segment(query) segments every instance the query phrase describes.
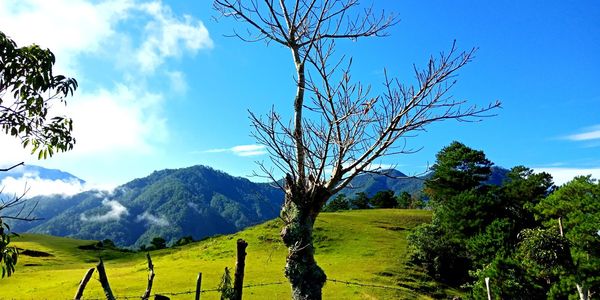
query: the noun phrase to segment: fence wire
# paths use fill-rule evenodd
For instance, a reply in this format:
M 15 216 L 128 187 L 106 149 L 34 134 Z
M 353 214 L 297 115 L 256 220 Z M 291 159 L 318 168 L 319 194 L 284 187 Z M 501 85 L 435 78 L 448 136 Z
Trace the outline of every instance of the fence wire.
M 386 289 L 391 290 L 404 291 L 405 289 L 398 287 L 365 283 L 328 278 L 327 281 L 330 282 L 349 285 L 355 286 L 375 288 Z M 197 292 L 194 290 L 187 290 L 189 291 L 171 292 L 159 292 L 151 295 L 150 299 L 154 298 L 156 295 L 169 296 L 174 296 L 191 294 L 195 294 Z M 261 287 L 275 285 L 279 285 L 287 283 L 287 281 L 277 281 L 279 282 L 262 283 L 250 284 L 242 286 L 244 289 L 248 288 Z M 114 297 L 117 299 L 139 299 L 142 297 L 139 295 L 125 295 L 127 296 L 122 296 Z M 201 294 L 213 292 L 219 292 L 219 289 L 201 289 Z M 104 300 L 107 298 L 91 298 L 83 297 L 83 299 L 88 300 Z

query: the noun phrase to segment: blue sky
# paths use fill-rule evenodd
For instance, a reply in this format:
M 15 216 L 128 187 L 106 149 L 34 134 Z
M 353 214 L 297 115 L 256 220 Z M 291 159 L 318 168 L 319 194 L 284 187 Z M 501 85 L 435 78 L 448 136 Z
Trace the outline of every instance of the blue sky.
M 75 150 L 39 162 L 20 147 L 18 141 L 1 136 L 2 152 L 0 164 L 7 165 L 20 161 L 68 171 L 97 186 L 113 186 L 160 169 L 205 164 L 237 176 L 246 176 L 258 169 L 254 162 L 268 158 L 250 135 L 249 111 L 264 113 L 273 106 L 285 115 L 290 113 L 294 94 L 293 65 L 288 51 L 274 44 L 248 43 L 223 36 L 246 27 L 228 19 L 213 19 L 212 1 L 174 1 L 0 0 L 0 29 L 22 45 L 37 43 L 52 50 L 57 56 L 56 72 L 77 78 L 81 87 L 65 108 L 55 105 L 53 113 L 73 116 L 77 142 Z M 412 80 L 412 64 L 423 65 L 430 56 L 449 49 L 455 39 L 460 49 L 479 48 L 475 60 L 462 69 L 452 95 L 482 106 L 499 99 L 504 107 L 496 112 L 498 116 L 476 123 L 444 122 L 428 127 L 428 131 L 409 141 L 411 146 L 424 148 L 416 154 L 383 158 L 378 164 L 393 165 L 408 174 L 422 173 L 441 148 L 456 139 L 484 151 L 490 160 L 503 167 L 522 165 L 551 172 L 560 184 L 577 174 L 600 175 L 600 2 L 590 1 L 376 1 L 375 7 L 398 15 L 401 22 L 389 31 L 389 37 L 342 42 L 337 51 L 354 57 L 353 77 L 372 85 L 374 93 L 382 88 L 383 69 L 407 82 Z

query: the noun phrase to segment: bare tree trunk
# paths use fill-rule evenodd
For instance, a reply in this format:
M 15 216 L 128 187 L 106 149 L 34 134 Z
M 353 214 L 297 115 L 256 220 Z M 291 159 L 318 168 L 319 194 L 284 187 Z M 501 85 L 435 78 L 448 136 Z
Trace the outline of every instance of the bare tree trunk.
M 237 259 L 235 272 L 234 276 L 234 280 L 235 300 L 242 300 L 243 284 L 244 275 L 245 261 L 246 253 L 245 251 L 249 243 L 241 239 L 237 239 Z
M 285 270 L 285 274 L 291 283 L 292 293 L 292 299 L 297 300 L 318 300 L 322 299 L 322 288 L 326 281 L 326 276 L 323 270 L 318 266 L 314 256 L 314 248 L 312 239 L 312 235 L 314 223 L 323 203 L 328 197 L 324 195 L 310 199 L 302 196 L 304 193 L 292 192 L 291 194 L 286 192 L 286 199 L 282 212 L 282 217 L 286 221 L 281 233 L 284 243 L 288 248 L 288 253 Z

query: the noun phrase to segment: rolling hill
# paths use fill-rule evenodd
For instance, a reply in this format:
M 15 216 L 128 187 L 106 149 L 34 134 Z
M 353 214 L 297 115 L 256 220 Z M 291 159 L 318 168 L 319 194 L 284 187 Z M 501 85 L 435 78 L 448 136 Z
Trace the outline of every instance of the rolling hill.
M 421 223 L 430 221 L 431 213 L 423 210 L 363 210 L 321 214 L 316 223 L 315 235 L 316 247 L 316 258 L 327 274 L 329 279 L 324 289 L 324 299 L 428 299 L 458 294 L 453 290 L 448 290 L 432 281 L 420 270 L 407 263 L 407 252 L 406 236 L 410 229 Z M 185 292 L 194 290 L 197 273 L 203 272 L 203 290 L 202 299 L 219 299 L 219 294 L 215 291 L 225 267 L 235 267 L 235 242 L 239 237 L 249 242 L 244 284 L 254 286 L 244 290 L 244 299 L 290 299 L 290 289 L 283 273 L 287 251 L 279 239 L 280 222 L 273 220 L 231 235 L 215 237 L 183 246 L 151 252 L 155 268 L 154 293 L 164 294 L 174 299 L 188 299 L 193 296 Z M 147 268 L 144 253 L 126 253 L 104 250 L 83 250 L 77 247 L 96 243 L 93 241 L 84 241 L 33 234 L 27 234 L 14 240 L 14 244 L 20 248 L 48 253 L 52 256 L 38 257 L 22 255 L 15 274 L 11 278 L 0 279 L 0 299 L 62 299 L 72 298 L 86 270 L 95 266 L 98 256 L 104 259 L 113 292 L 120 298 L 126 297 L 139 298 L 146 288 Z M 103 294 L 95 273 L 84 294 L 84 298 L 102 298 Z M 334 281 L 338 280 L 364 284 L 362 286 Z

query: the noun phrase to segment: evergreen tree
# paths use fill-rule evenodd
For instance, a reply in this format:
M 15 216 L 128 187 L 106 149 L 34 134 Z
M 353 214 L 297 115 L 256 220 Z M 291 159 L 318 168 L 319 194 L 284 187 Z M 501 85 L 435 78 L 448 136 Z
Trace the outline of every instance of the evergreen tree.
M 345 194 L 339 194 L 333 199 L 324 207 L 323 211 L 328 212 L 332 212 L 344 210 L 349 210 L 350 208 L 350 204 Z
M 397 203 L 396 198 L 393 191 L 389 190 L 385 190 L 387 191 L 380 191 L 375 194 L 371 199 L 371 202 L 375 208 L 394 208 L 398 206 L 398 201 Z
M 364 192 L 360 192 L 355 195 L 355 196 L 351 201 L 351 208 L 354 209 L 369 209 L 370 207 L 370 200 L 368 196 Z

